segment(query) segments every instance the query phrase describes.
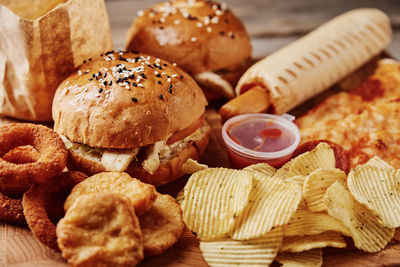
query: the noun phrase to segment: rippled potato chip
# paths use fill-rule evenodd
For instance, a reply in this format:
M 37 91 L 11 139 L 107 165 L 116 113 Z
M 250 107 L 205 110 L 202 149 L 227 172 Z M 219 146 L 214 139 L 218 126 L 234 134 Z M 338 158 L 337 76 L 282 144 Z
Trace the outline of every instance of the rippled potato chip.
M 273 261 L 277 254 L 282 242 L 283 236 L 282 228 L 278 227 L 261 238 L 245 241 L 223 240 L 220 241 L 200 242 L 200 250 L 202 251 L 204 258 L 210 266 L 214 267 L 215 266 L 269 266 Z
M 246 167 L 243 169 L 252 172 L 258 173 L 267 177 L 271 177 L 276 173 L 276 169 L 267 163 L 257 163 L 259 164 L 254 164 Z
M 322 249 L 318 248 L 320 249 L 316 249 L 295 253 L 291 253 L 287 252 L 281 253 L 278 254 L 275 260 L 281 264 L 282 264 L 281 267 L 317 267 L 321 266 L 323 261 L 322 254 Z
M 346 243 L 341 234 L 333 231 L 329 231 L 314 235 L 300 236 L 295 236 L 285 237 L 283 240 L 282 245 L 279 252 L 289 252 L 293 253 L 300 252 L 317 248 L 331 247 L 342 248 L 346 247 Z
M 316 235 L 328 231 L 334 231 L 344 234 L 342 235 L 350 236 L 350 233 L 344 225 L 339 221 L 326 214 L 322 213 L 317 213 L 309 211 L 305 206 L 301 206 L 294 214 L 288 224 L 284 225 L 284 237 L 293 236 Z
M 290 167 L 293 161 L 293 159 L 287 162 L 280 168 L 276 171 L 273 177 L 273 178 L 284 179 L 289 178 L 289 173 Z
M 297 208 L 301 200 L 301 188 L 296 184 L 283 181 L 279 179 L 270 178 L 254 173 L 254 186 L 249 199 L 249 203 L 241 215 L 237 219 L 231 235 L 232 238 L 238 240 L 246 240 L 261 237 L 275 227 L 286 224 L 290 219 Z
M 303 187 L 303 186 L 306 176 L 298 175 L 290 177 L 284 180 L 288 182 L 293 182 L 297 184 L 301 187 Z
M 345 184 L 347 179 L 347 174 L 339 169 L 317 169 L 308 175 L 305 180 L 303 187 L 303 197 L 307 204 L 308 209 L 315 212 L 325 211 L 326 207 L 324 203 L 324 196 L 327 189 L 330 185 L 336 181 L 343 182 L 341 183 Z
M 253 184 L 253 178 L 251 172 L 220 168 L 211 168 L 196 173 L 191 176 L 184 189 L 184 200 L 181 207 L 183 212 L 183 219 L 189 229 L 196 234 L 199 239 L 204 241 L 213 240 L 224 237 L 231 231 L 235 224 L 236 218 L 239 217 L 248 203 Z
M 377 156 L 375 156 L 371 158 L 365 165 L 368 165 L 378 167 L 384 168 L 392 170 L 395 169 L 392 166 L 379 157 Z
M 315 170 L 320 168 L 324 169 L 328 169 L 335 168 L 336 161 L 335 160 L 334 152 L 327 143 L 320 143 L 311 151 L 306 152 L 300 155 L 293 159 L 293 161 L 290 165 L 288 176 L 302 175 L 306 176 Z
M 349 230 L 354 241 L 356 247 L 367 252 L 377 252 L 383 249 L 392 238 L 394 234 L 395 229 L 385 227 L 380 224 L 380 220 L 377 215 L 373 214 L 367 207 L 357 202 L 348 190 L 339 182 L 334 182 L 328 189 L 324 199 L 327 210 L 330 215 L 343 223 Z
M 208 168 L 208 166 L 207 165 L 198 163 L 197 161 L 190 158 L 182 165 L 182 171 L 187 174 L 192 174 L 194 173 Z
M 348 188 L 357 201 L 363 204 L 375 213 L 378 214 L 381 219 L 382 224 L 387 227 L 395 228 L 400 227 L 400 172 L 387 167 L 376 167 L 368 164 L 366 165 L 360 165 L 350 171 L 348 181 Z

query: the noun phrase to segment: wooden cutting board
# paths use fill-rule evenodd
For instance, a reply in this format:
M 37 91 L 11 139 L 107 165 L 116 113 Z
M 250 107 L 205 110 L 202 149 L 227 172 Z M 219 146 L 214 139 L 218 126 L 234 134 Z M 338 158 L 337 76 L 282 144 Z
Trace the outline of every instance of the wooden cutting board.
M 16 266 L 20 267 L 43 266 L 67 266 L 66 261 L 62 259 L 61 255 L 44 246 L 34 238 L 27 228 L 0 222 L 0 266 Z M 347 239 L 348 243 L 348 247 L 344 249 L 339 249 L 327 248 L 323 250 L 323 266 L 369 266 L 373 267 L 382 266 L 400 266 L 400 228 L 397 230 L 393 239 L 384 250 L 378 253 L 365 253 L 356 249 L 352 243 L 351 239 Z M 145 259 L 139 266 L 169 266 L 173 267 L 184 266 L 207 266 L 199 249 L 199 243 L 190 231 L 186 231 L 184 235 L 175 245 L 160 256 Z M 206 113 L 206 118 L 213 130 L 210 138 L 210 142 L 201 162 L 213 167 L 229 167 L 229 163 L 222 139 L 221 134 L 221 122 L 220 117 L 216 111 L 222 103 L 213 103 Z M 365 66 L 334 87 L 297 108 L 290 113 L 299 116 L 317 104 L 328 95 L 343 89 L 354 87 L 368 75 L 374 69 L 376 58 Z M 188 178 L 184 177 L 169 185 L 157 188 L 162 193 L 168 193 L 174 196 L 183 188 Z M 4 118 L 0 118 L 0 125 L 9 123 L 14 120 Z M 274 266 L 279 266 L 276 262 Z

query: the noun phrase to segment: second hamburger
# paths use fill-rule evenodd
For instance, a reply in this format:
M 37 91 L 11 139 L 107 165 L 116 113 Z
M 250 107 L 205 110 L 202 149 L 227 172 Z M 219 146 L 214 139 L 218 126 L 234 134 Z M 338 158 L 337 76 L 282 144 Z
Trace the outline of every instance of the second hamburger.
M 208 144 L 210 128 L 203 118 L 207 102 L 205 96 L 192 78 L 173 64 L 157 58 L 135 52 L 130 53 L 110 51 L 97 58 L 86 61 L 60 85 L 56 92 L 53 103 L 54 128 L 62 137 L 69 151 L 69 168 L 82 171 L 89 175 L 105 171 L 126 171 L 132 176 L 154 185 L 166 184 L 182 176 L 181 166 L 188 158 L 199 159 Z

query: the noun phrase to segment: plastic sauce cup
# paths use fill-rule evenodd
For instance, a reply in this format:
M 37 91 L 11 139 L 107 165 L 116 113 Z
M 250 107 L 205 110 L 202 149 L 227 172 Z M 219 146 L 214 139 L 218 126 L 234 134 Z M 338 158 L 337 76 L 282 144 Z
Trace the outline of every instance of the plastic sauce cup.
M 265 162 L 275 167 L 279 167 L 289 160 L 294 151 L 298 147 L 300 140 L 300 133 L 298 127 L 292 122 L 295 117 L 288 114 L 283 114 L 282 116 L 267 114 L 246 114 L 237 116 L 231 118 L 225 122 L 222 128 L 222 136 L 227 149 L 228 154 L 231 165 L 234 168 L 240 169 L 253 164 Z

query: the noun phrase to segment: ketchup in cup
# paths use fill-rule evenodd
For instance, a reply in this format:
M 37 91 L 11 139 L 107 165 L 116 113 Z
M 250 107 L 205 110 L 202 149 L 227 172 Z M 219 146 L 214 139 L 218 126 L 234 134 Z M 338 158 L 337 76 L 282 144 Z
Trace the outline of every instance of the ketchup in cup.
M 288 114 L 285 114 L 281 116 L 268 114 L 246 114 L 233 117 L 225 122 L 222 128 L 222 136 L 225 143 L 230 161 L 232 167 L 240 169 L 253 164 L 265 162 L 275 167 L 280 167 L 291 158 L 292 154 L 297 147 L 300 141 L 300 134 L 297 126 L 293 123 L 294 117 Z

